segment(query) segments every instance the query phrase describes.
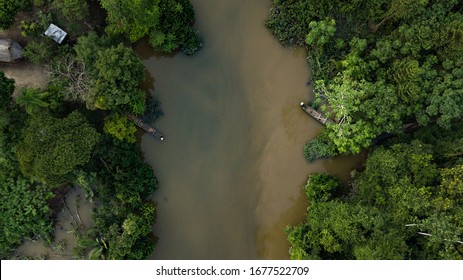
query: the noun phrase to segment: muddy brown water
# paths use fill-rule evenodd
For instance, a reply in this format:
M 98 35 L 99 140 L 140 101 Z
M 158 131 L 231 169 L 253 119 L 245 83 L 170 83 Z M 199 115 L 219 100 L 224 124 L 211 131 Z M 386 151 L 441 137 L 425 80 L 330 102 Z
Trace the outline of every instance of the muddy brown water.
M 270 0 L 191 0 L 197 15 L 196 27 L 204 38 L 204 48 L 191 58 L 180 54 L 173 57 L 165 57 L 154 54 L 146 42 L 139 42 L 136 49 L 148 71 L 149 78 L 145 84 L 162 103 L 165 116 L 154 125 L 166 135 L 165 141 L 161 142 L 146 134 L 142 137 L 141 146 L 145 160 L 152 165 L 161 185 L 153 198 L 158 204 L 158 218 L 153 230 L 160 239 L 151 259 L 287 259 L 289 246 L 282 228 L 289 224 L 296 224 L 303 220 L 307 205 L 302 189 L 309 173 L 329 171 L 347 180 L 350 170 L 361 164 L 362 157 L 347 157 L 331 159 L 308 165 L 303 156 L 303 144 L 315 136 L 322 128 L 299 108 L 299 102 L 310 100 L 310 91 L 306 85 L 309 75 L 305 50 L 282 47 L 264 25 L 270 6 Z

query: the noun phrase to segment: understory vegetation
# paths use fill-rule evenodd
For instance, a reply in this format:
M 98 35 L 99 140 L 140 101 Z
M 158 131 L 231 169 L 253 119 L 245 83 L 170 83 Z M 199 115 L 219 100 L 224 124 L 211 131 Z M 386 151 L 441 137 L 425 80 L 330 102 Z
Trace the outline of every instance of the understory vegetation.
M 138 84 L 145 79 L 144 66 L 130 45 L 145 36 L 149 36 L 150 44 L 158 51 L 169 54 L 181 50 L 189 56 L 201 48 L 202 41 L 197 31 L 191 29 L 195 16 L 189 0 L 148 0 L 138 1 L 114 0 L 96 0 L 80 1 L 72 0 L 20 1 L 0 0 L 0 28 L 7 29 L 12 25 L 18 12 L 23 10 L 25 20 L 18 23 L 27 45 L 24 50 L 25 58 L 34 63 L 46 64 L 50 73 L 50 80 L 46 88 L 21 88 L 17 97 L 12 98 L 16 83 L 0 72 L 0 226 L 2 230 L 0 238 L 0 258 L 12 257 L 15 248 L 26 239 L 42 239 L 47 244 L 52 243 L 56 212 L 63 206 L 56 202 L 57 194 L 71 186 L 82 187 L 87 197 L 98 205 L 93 214 L 94 225 L 85 231 L 76 232 L 78 239 L 74 252 L 77 257 L 95 259 L 144 259 L 154 251 L 157 238 L 151 233 L 156 217 L 156 205 L 149 199 L 159 185 L 151 167 L 143 161 L 135 137 L 136 125 L 125 116 L 130 114 L 151 123 L 163 115 L 159 100 L 149 98 Z M 69 32 L 65 41 L 61 46 L 42 34 L 51 22 Z
M 309 204 L 306 220 L 298 226 L 289 226 L 286 230 L 291 246 L 290 253 L 292 259 L 463 259 L 463 214 L 461 207 L 463 203 L 462 134 L 463 96 L 463 2 L 455 0 L 398 0 L 352 1 L 274 0 L 267 25 L 284 46 L 305 46 L 308 51 L 308 61 L 311 71 L 314 98 L 311 102 L 331 120 L 316 139 L 310 140 L 303 149 L 308 161 L 343 154 L 356 154 L 369 147 L 369 156 L 362 171 L 357 171 L 349 184 L 342 184 L 330 174 L 311 174 L 306 188 Z

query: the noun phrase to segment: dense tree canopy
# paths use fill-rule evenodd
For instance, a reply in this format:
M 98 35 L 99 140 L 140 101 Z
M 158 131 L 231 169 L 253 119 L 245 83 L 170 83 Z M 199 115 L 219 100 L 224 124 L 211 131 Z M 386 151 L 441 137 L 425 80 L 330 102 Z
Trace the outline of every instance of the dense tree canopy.
M 374 138 L 383 132 L 397 133 L 402 131 L 402 125 L 408 123 L 428 124 L 435 121 L 441 127 L 450 128 L 453 120 L 461 119 L 463 115 L 463 56 L 463 15 L 461 3 L 455 0 L 439 0 L 353 1 L 275 0 L 271 15 L 267 23 L 279 39 L 286 44 L 306 45 L 309 52 L 308 60 L 312 71 L 317 102 L 325 105 L 320 108 L 337 122 L 327 127 L 328 137 L 340 153 L 357 153 L 363 148 L 370 146 Z
M 84 101 L 89 109 L 121 110 L 130 112 L 138 115 L 142 115 L 146 108 L 145 93 L 138 88 L 139 82 L 144 79 L 144 69 L 143 65 L 132 49 L 125 46 L 121 43 L 115 46 L 112 45 L 108 38 L 98 36 L 94 33 L 90 33 L 88 36 L 80 37 L 75 47 L 77 58 L 69 57 L 61 61 L 55 65 L 53 73 L 56 80 L 60 83 L 59 79 L 64 78 L 67 98 L 71 100 Z
M 0 206 L 0 226 L 2 230 L 0 237 L 0 258 L 4 258 L 9 255 L 14 247 L 22 242 L 26 237 L 33 238 L 41 237 L 48 241 L 52 233 L 51 212 L 46 200 L 52 197 L 53 193 L 44 186 L 34 184 L 28 179 L 19 174 L 15 177 L 11 174 L 4 174 L 7 168 L 6 164 L 11 164 L 8 162 L 4 162 L 0 164 L 1 175 L 0 173 L 0 195 L 1 199 Z
M 463 259 L 463 212 L 461 208 L 463 201 L 463 155 L 461 146 L 451 144 L 456 141 L 460 144 L 463 131 L 463 125 L 458 124 L 458 131 L 454 133 L 440 129 L 437 126 L 419 131 L 410 142 L 399 142 L 386 147 L 377 147 L 371 152 L 365 165 L 365 170 L 356 174 L 347 191 L 339 192 L 339 182 L 331 176 L 324 174 L 310 175 L 306 190 L 310 205 L 307 211 L 306 221 L 300 225 L 287 228 L 288 238 L 291 243 L 291 257 L 295 259 Z
M 52 232 L 51 211 L 46 201 L 53 195 L 46 186 L 34 182 L 22 174 L 15 156 L 16 145 L 21 139 L 21 129 L 24 125 L 24 118 L 28 116 L 10 101 L 14 88 L 14 80 L 6 79 L 1 71 L 0 74 L 0 82 L 2 85 L 0 88 L 1 103 L 0 114 L 0 226 L 1 230 L 0 237 L 0 258 L 3 259 L 11 255 L 14 247 L 21 243 L 25 237 L 32 238 L 41 237 L 48 241 Z
M 55 183 L 61 183 L 66 175 L 73 171 L 78 166 L 87 163 L 90 159 L 93 148 L 99 139 L 99 134 L 87 121 L 79 112 L 73 112 L 64 118 L 57 118 L 51 115 L 48 112 L 44 111 L 33 115 L 23 133 L 24 139 L 17 149 L 17 156 L 24 174 L 30 176 L 44 182 Z
M 59 26 L 65 26 L 68 34 L 72 37 L 83 34 L 89 26 L 88 22 L 90 17 L 90 13 L 89 8 L 87 1 L 75 0 L 53 0 L 51 3 L 51 7 L 55 15 L 56 15 L 55 20 Z
M 104 123 L 104 131 L 109 134 L 113 136 L 117 139 L 121 141 L 126 141 L 130 143 L 136 142 L 135 134 L 136 130 L 136 125 L 125 116 L 117 113 L 112 115 L 105 118 Z
M 271 14 L 267 24 L 283 44 L 306 46 L 308 50 L 308 61 L 312 71 L 315 100 L 311 103 L 333 120 L 316 139 L 309 141 L 304 150 L 308 161 L 340 153 L 357 153 L 363 148 L 370 147 L 376 137 L 385 132 L 399 134 L 388 145 L 374 148 L 370 153 L 364 171 L 358 172 L 348 186 L 340 187 L 340 183 L 330 175 L 322 174 L 310 175 L 306 188 L 310 206 L 304 223 L 286 229 L 291 246 L 291 258 L 298 259 L 463 259 L 463 213 L 461 209 L 463 194 L 462 159 L 463 75 L 463 12 L 461 2 L 454 0 L 333 1 L 293 0 L 286 1 L 274 0 Z M 403 134 L 403 126 L 408 123 L 416 123 L 424 127 L 412 135 Z
M 119 106 L 124 105 L 128 105 L 130 111 L 141 115 L 145 109 L 145 93 L 138 88 L 139 82 L 144 79 L 144 69 L 143 65 L 132 49 L 119 44 L 118 46 L 105 49 L 99 50 L 97 59 L 95 62 L 95 68 L 98 74 L 95 80 L 95 96 L 91 96 L 86 102 L 92 104 L 96 107 L 103 109 L 115 109 Z
M 143 259 L 152 253 L 154 246 L 154 240 L 151 231 L 151 227 L 155 219 L 155 208 L 147 198 L 157 189 L 157 181 L 150 166 L 143 162 L 135 144 L 131 144 L 114 139 L 106 138 L 99 146 L 94 157 L 99 160 L 92 163 L 92 167 L 99 175 L 100 183 L 95 190 L 95 195 L 103 204 L 94 215 L 95 225 L 83 236 L 79 240 L 78 246 L 75 250 L 78 255 L 87 256 L 92 259 Z
M 202 47 L 202 40 L 197 32 L 191 27 L 195 19 L 195 14 L 192 6 L 189 0 L 160 0 L 159 3 L 160 16 L 159 21 L 159 26 L 151 30 L 149 34 L 150 38 L 149 42 L 152 47 L 166 53 L 169 53 L 178 49 L 181 49 L 185 54 L 189 55 L 194 53 Z
M 202 45 L 202 41 L 198 34 L 191 27 L 195 19 L 195 14 L 192 6 L 189 0 L 139 0 L 135 1 L 127 0 L 100 0 L 102 6 L 107 12 L 107 32 L 110 34 L 121 34 L 127 37 L 130 41 L 134 42 L 147 35 L 149 36 L 150 45 L 161 52 L 170 53 L 181 48 L 186 54 L 191 54 L 200 49 Z
M 100 0 L 101 5 L 107 12 L 107 19 L 108 25 L 106 29 L 109 34 L 122 34 L 128 37 L 133 42 L 134 42 L 148 34 L 149 30 L 157 27 L 158 25 L 160 13 L 159 10 L 159 0 L 139 0 L 135 1 L 131 0 Z

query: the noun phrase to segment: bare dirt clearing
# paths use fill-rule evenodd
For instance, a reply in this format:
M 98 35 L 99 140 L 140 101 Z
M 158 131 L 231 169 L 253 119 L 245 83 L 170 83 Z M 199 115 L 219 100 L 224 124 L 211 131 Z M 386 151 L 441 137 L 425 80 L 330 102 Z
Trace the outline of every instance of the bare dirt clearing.
M 21 61 L 19 62 L 10 64 L 6 63 L 0 63 L 0 70 L 4 72 L 7 77 L 15 80 L 15 91 L 13 96 L 16 97 L 18 94 L 20 89 L 24 87 L 39 87 L 42 89 L 46 89 L 49 79 L 49 74 L 46 68 L 42 65 L 37 65 L 29 62 Z
M 49 79 L 49 73 L 43 65 L 36 65 L 26 61 L 21 60 L 14 63 L 4 63 L 0 62 L 0 70 L 4 72 L 6 76 L 15 80 L 15 87 L 14 97 L 18 96 L 19 90 L 23 87 L 39 87 L 45 90 Z M 8 30 L 0 30 L 0 38 L 5 39 L 11 39 L 19 43 L 24 48 L 27 43 L 25 38 L 21 35 L 20 28 L 20 21 L 30 19 L 30 16 L 23 12 L 18 14 L 15 22 Z

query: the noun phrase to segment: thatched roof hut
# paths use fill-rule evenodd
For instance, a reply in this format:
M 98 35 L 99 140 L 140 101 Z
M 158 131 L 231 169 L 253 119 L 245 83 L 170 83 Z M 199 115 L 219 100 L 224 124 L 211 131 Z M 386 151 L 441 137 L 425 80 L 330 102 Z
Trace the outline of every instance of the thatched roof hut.
M 22 58 L 22 48 L 19 44 L 14 41 L 10 39 L 0 39 L 0 62 L 13 62 L 18 59 Z

